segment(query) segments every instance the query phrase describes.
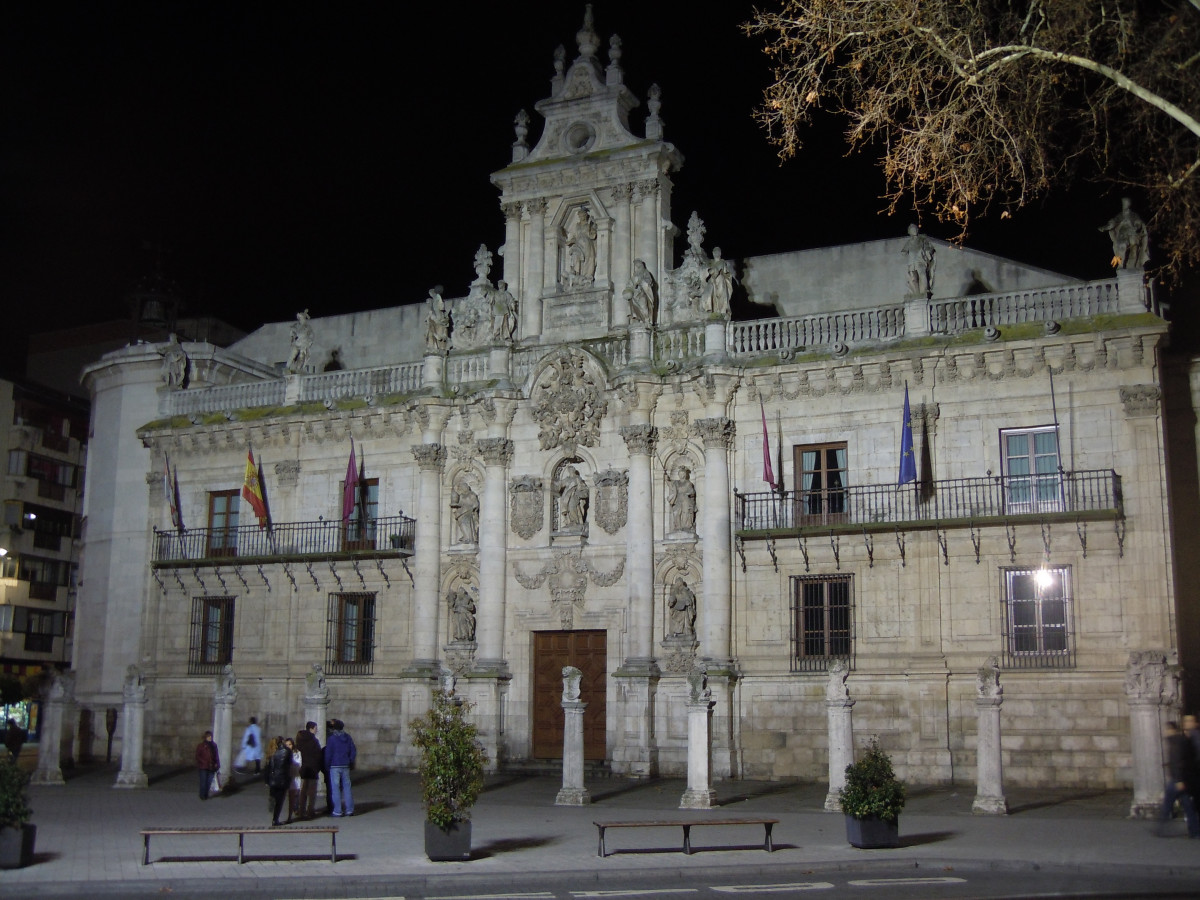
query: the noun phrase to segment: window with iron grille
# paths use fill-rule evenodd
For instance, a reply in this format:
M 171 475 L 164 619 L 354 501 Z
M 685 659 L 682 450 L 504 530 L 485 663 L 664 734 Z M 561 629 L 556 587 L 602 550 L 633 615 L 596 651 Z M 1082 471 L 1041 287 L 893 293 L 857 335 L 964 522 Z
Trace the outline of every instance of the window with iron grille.
M 370 674 L 372 669 L 376 595 L 370 592 L 339 592 L 329 594 L 326 672 L 330 674 L 351 675 L 361 675 Z
M 1069 571 L 1068 567 L 1040 567 L 1035 569 L 1004 569 L 1003 576 L 1005 626 L 1005 665 L 1012 668 L 1066 668 L 1074 666 L 1074 641 Z
M 189 662 L 189 675 L 218 674 L 224 665 L 232 662 L 234 609 L 234 598 L 230 596 L 202 596 L 193 598 Z
M 853 667 L 853 621 L 854 615 L 852 575 L 834 576 L 791 576 L 792 671 L 825 672 L 832 661 L 842 659 Z

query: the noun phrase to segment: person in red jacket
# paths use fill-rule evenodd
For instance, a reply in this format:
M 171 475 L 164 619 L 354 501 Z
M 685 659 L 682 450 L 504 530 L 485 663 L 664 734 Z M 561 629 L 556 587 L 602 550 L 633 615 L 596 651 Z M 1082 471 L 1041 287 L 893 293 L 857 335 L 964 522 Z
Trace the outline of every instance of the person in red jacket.
M 212 731 L 206 731 L 201 742 L 197 746 L 195 752 L 195 763 L 198 770 L 198 777 L 199 795 L 201 800 L 208 799 L 213 780 L 220 767 L 218 747 L 213 740 Z

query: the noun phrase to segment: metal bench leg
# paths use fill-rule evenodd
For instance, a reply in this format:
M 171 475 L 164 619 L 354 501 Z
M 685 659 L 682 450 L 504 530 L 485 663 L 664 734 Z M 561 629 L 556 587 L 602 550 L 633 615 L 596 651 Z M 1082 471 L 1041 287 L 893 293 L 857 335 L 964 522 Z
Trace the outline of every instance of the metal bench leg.
M 244 864 L 244 832 L 238 832 L 238 864 Z
M 331 863 L 335 864 L 337 860 L 336 845 L 336 832 L 331 832 Z
M 144 837 L 144 852 L 143 865 L 148 865 L 150 856 L 149 852 L 150 840 L 150 835 L 146 834 Z
M 689 855 L 692 853 L 690 842 L 690 824 L 682 824 L 683 832 L 684 842 L 683 851 Z
M 765 831 L 765 844 L 764 849 L 768 852 L 773 852 L 772 829 L 774 824 L 770 823 L 764 823 Z
M 605 831 L 605 826 L 597 826 L 599 834 L 598 855 L 602 858 L 606 856 L 604 839 Z

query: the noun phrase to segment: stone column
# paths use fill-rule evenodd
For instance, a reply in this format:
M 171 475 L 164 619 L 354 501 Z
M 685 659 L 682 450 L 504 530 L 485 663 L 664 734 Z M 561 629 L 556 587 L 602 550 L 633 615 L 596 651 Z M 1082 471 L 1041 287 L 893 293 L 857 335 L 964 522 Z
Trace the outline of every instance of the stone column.
M 634 321 L 629 323 L 629 343 L 630 349 L 629 366 L 636 369 L 649 367 L 651 362 L 651 331 L 649 326 L 644 323 Z
M 653 660 L 654 574 L 653 570 L 654 542 L 652 482 L 651 468 L 657 439 L 657 428 L 648 424 L 636 424 L 620 428 L 620 433 L 626 444 L 630 459 L 629 482 L 629 512 L 626 527 L 626 568 L 627 604 L 630 619 L 629 654 L 624 666 L 645 669 Z
M 654 180 L 645 180 L 634 185 L 634 199 L 637 205 L 634 233 L 635 258 L 641 258 L 660 286 L 662 282 L 661 262 L 659 254 L 658 192 L 659 188 L 658 182 Z
M 326 741 L 326 723 L 328 719 L 328 709 L 330 701 L 330 695 L 322 665 L 318 663 L 314 663 L 306 677 L 304 700 L 305 722 L 312 721 L 317 723 L 317 736 L 323 748 Z
M 219 771 L 222 790 L 226 789 L 232 775 L 234 750 L 233 717 L 233 708 L 238 696 L 238 690 L 236 677 L 232 664 L 226 664 L 215 680 L 213 700 L 214 704 L 213 725 L 213 739 L 217 746 L 220 764 Z
M 612 325 L 619 328 L 628 322 L 628 304 L 622 296 L 623 288 L 630 282 L 631 263 L 634 256 L 631 242 L 633 209 L 631 204 L 632 194 L 632 185 L 626 182 L 612 186 L 614 228 L 612 233 L 613 265 L 610 276 L 614 287 Z
M 1164 787 L 1163 727 L 1166 716 L 1178 708 L 1180 671 L 1174 651 L 1150 650 L 1131 652 L 1125 680 L 1125 688 L 1130 709 L 1133 794 L 1130 816 L 1134 818 L 1154 818 L 1160 811 Z
M 728 323 L 724 320 L 710 321 L 705 324 L 705 347 L 704 356 L 707 361 L 720 363 L 726 360 L 728 356 L 726 345 Z
M 693 669 L 688 676 L 690 697 L 687 701 L 688 729 L 688 786 L 681 798 L 680 809 L 707 809 L 712 807 L 715 797 L 712 786 L 712 712 L 714 705 L 702 664 Z
M 509 202 L 501 205 L 501 210 L 505 218 L 505 242 L 502 255 L 502 279 L 507 282 L 514 296 L 522 297 L 524 284 L 522 267 L 521 220 L 523 208 L 520 202 Z M 518 339 L 523 336 L 522 332 L 517 334 Z
M 973 812 L 981 814 L 1006 815 L 1008 811 L 1003 789 L 1000 714 L 1004 691 L 999 682 L 1000 671 L 998 657 L 992 657 L 978 671 L 976 706 L 978 722 L 977 727 L 977 792 L 972 808 Z
M 120 769 L 113 788 L 144 788 L 148 786 L 148 780 L 142 768 L 143 760 L 144 718 L 147 695 L 143 673 L 137 665 L 129 665 L 123 692 L 122 739 Z
M 703 551 L 703 599 L 700 609 L 700 637 L 702 655 L 720 667 L 730 667 L 731 579 L 730 485 L 728 457 L 735 435 L 735 424 L 725 416 L 697 420 L 694 424 L 694 432 L 702 439 L 705 450 L 705 485 L 700 532 Z
M 841 808 L 839 793 L 846 783 L 845 769 L 854 762 L 854 750 L 852 712 L 855 701 L 850 697 L 847 685 L 848 665 L 844 660 L 837 660 L 830 664 L 827 684 L 825 706 L 827 711 L 829 787 L 824 806 L 827 811 L 840 812 Z
M 438 668 L 438 640 L 440 601 L 441 520 L 442 508 L 441 481 L 446 458 L 446 449 L 442 444 L 434 442 L 417 445 L 411 448 L 419 469 L 418 499 L 415 540 L 413 665 L 415 669 L 433 672 Z
M 524 204 L 529 215 L 528 253 L 529 259 L 527 274 L 522 283 L 523 291 L 519 294 L 521 307 L 519 313 L 522 325 L 521 334 L 524 339 L 542 335 L 542 298 L 556 283 L 556 273 L 548 270 L 545 264 L 546 250 L 545 217 L 548 202 L 543 198 L 536 198 Z
M 485 465 L 485 479 L 480 504 L 479 554 L 480 574 L 480 593 L 477 635 L 479 654 L 478 663 L 487 667 L 504 665 L 504 637 L 506 590 L 506 475 L 513 451 L 512 440 L 490 437 L 478 440 L 478 448 Z
M 64 785 L 61 765 L 61 745 L 64 714 L 73 701 L 74 672 L 54 672 L 43 693 L 41 714 L 42 718 L 37 764 L 29 783 L 36 785 Z
M 562 669 L 563 683 L 562 707 L 564 712 L 563 782 L 555 801 L 556 805 L 585 805 L 590 803 L 590 795 L 584 784 L 584 715 L 588 704 L 580 700 L 580 684 L 582 673 L 580 669 L 569 666 Z

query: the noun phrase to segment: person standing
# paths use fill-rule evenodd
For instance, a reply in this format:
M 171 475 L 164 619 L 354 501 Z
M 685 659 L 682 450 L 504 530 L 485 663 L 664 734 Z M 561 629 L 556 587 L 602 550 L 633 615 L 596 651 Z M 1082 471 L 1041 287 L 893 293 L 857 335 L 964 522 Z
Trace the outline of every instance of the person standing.
M 287 822 L 289 824 L 299 816 L 301 788 L 301 779 L 299 774 L 301 765 L 301 756 L 292 738 L 285 738 L 283 743 L 289 755 L 290 763 L 288 771 L 289 777 L 288 787 L 289 811 Z
M 269 793 L 273 806 L 272 826 L 280 826 L 280 816 L 285 798 L 287 798 L 291 781 L 290 772 L 292 761 L 292 754 L 281 735 L 272 742 L 276 748 L 267 761 L 266 778 Z
M 206 731 L 201 742 L 197 746 L 195 752 L 195 762 L 198 772 L 198 778 L 199 796 L 202 801 L 208 799 L 213 784 L 213 780 L 220 767 L 218 747 L 213 740 L 213 735 L 211 731 Z
M 5 745 L 11 755 L 13 763 L 17 763 L 22 747 L 26 740 L 26 732 L 20 726 L 15 719 L 10 717 L 7 721 L 7 727 L 4 739 Z
M 307 721 L 304 729 L 298 732 L 295 741 L 295 745 L 301 756 L 300 775 L 301 782 L 300 805 L 298 816 L 301 820 L 314 818 L 317 792 L 317 783 L 323 768 L 323 750 L 316 735 L 317 723 L 313 721 Z
M 356 746 L 351 736 L 344 731 L 344 723 L 339 719 L 333 719 L 332 724 L 332 731 L 328 736 L 324 755 L 327 768 L 327 775 L 330 787 L 332 817 L 353 816 L 354 807 L 351 786 L 350 769 L 356 760 Z
M 1184 814 L 1189 838 L 1200 838 L 1200 822 L 1192 797 L 1196 782 L 1195 761 L 1190 740 L 1180 732 L 1176 722 L 1169 721 L 1164 731 L 1168 773 L 1164 788 L 1164 795 L 1159 824 L 1159 835 L 1163 835 L 1167 824 L 1172 817 L 1174 805 L 1178 802 Z
M 261 773 L 261 761 L 263 757 L 261 729 L 257 723 L 257 718 L 252 716 L 244 732 L 241 747 L 241 755 L 243 762 L 243 766 L 248 767 L 250 763 L 254 762 L 254 770 L 255 774 Z

